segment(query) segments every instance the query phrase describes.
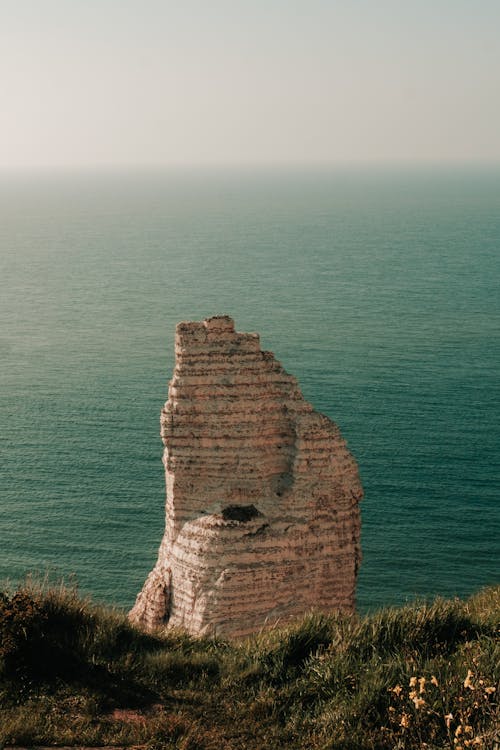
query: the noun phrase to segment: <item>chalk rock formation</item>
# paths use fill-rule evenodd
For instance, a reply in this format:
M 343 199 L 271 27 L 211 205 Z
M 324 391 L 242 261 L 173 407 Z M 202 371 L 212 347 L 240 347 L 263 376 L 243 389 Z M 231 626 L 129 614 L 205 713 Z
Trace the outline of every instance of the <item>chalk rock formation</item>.
M 242 636 L 278 622 L 285 623 L 310 610 L 353 612 L 356 576 L 360 558 L 358 501 L 363 496 L 356 465 L 336 425 L 326 416 L 316 413 L 300 392 L 296 379 L 287 373 L 270 352 L 260 351 L 258 334 L 235 332 L 232 318 L 220 315 L 200 322 L 180 322 L 176 331 L 176 362 L 168 399 L 161 415 L 161 433 L 165 447 L 163 460 L 166 474 L 166 529 L 155 568 L 149 575 L 130 614 L 131 621 L 147 629 L 163 624 L 183 627 L 194 634 Z

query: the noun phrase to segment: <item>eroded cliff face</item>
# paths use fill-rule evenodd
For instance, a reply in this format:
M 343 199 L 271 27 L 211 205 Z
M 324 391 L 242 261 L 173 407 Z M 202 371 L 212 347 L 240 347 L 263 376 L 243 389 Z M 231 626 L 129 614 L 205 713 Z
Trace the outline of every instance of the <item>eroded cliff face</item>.
M 360 558 L 360 523 L 358 503 L 363 495 L 356 465 L 335 423 L 318 412 L 303 398 L 295 378 L 288 374 L 270 352 L 260 351 L 259 335 L 235 332 L 233 319 L 220 315 L 201 322 L 181 322 L 176 329 L 176 365 L 161 419 L 166 479 L 166 527 L 156 566 L 148 577 L 130 613 L 131 620 L 148 630 L 164 623 L 183 627 L 195 635 L 242 636 L 278 622 L 285 623 L 310 610 L 353 612 L 356 576 Z

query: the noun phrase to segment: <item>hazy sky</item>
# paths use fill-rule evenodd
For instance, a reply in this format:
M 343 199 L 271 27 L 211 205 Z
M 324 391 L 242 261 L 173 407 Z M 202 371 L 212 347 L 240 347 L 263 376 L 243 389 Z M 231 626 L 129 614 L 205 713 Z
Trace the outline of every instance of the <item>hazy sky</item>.
M 500 0 L 177 0 L 0 0 L 0 168 L 52 166 L 140 165 L 389 161 L 500 161 Z

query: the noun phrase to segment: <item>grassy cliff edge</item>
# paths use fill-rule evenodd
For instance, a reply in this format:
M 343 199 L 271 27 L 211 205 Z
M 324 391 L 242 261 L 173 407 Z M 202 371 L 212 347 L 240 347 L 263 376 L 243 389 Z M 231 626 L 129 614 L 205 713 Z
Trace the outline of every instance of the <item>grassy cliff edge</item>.
M 239 642 L 192 638 L 181 632 L 167 631 L 146 635 L 130 625 L 124 615 L 81 599 L 75 590 L 62 587 L 47 590 L 28 585 L 14 593 L 0 593 L 0 745 L 140 745 L 148 749 L 175 748 L 186 750 L 253 750 L 280 748 L 308 750 L 373 750 L 389 748 L 482 748 L 488 750 L 499 746 L 495 731 L 500 719 L 498 706 L 500 587 L 485 589 L 467 601 L 442 599 L 383 611 L 358 619 L 310 614 L 294 626 L 274 629 Z

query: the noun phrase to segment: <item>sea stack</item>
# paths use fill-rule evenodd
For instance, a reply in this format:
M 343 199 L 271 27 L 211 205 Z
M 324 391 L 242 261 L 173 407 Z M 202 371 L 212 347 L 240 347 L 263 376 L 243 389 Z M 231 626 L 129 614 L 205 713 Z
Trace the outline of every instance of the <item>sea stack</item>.
M 175 347 L 176 361 L 168 399 L 161 413 L 161 434 L 165 447 L 163 459 L 166 477 L 166 527 L 157 562 L 130 612 L 130 620 L 148 630 L 164 624 L 183 627 L 193 634 L 236 637 L 245 636 L 263 628 L 292 621 L 310 610 L 354 612 L 355 586 L 360 557 L 360 520 L 358 503 L 363 495 L 356 464 L 335 422 L 315 411 L 302 395 L 295 378 L 287 373 L 271 352 L 261 351 L 258 333 L 238 333 L 230 316 L 216 316 L 200 322 L 182 322 L 177 325 Z

